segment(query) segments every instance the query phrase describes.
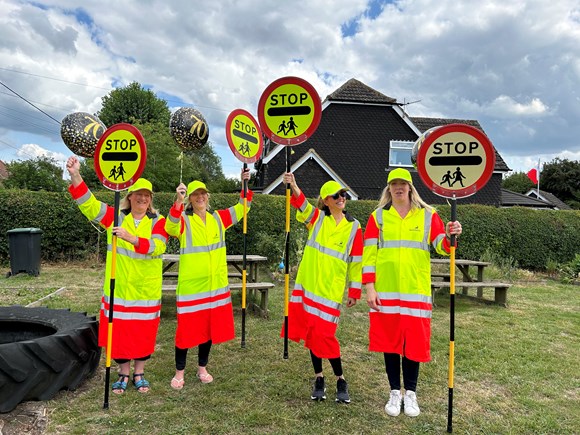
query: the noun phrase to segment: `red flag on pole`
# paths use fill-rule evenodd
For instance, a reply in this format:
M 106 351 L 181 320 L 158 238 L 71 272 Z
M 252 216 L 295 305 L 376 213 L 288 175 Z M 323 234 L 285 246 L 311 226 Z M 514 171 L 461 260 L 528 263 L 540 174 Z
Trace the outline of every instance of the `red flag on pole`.
M 536 186 L 538 183 L 537 170 L 535 167 L 527 172 L 527 176 Z

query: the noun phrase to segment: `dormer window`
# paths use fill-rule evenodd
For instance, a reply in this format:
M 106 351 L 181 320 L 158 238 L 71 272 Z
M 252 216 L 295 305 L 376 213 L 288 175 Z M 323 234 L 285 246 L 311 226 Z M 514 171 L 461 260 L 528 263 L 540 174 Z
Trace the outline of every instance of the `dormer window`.
M 406 167 L 412 167 L 411 154 L 413 146 L 415 142 L 407 141 L 390 141 L 389 162 L 389 166 Z

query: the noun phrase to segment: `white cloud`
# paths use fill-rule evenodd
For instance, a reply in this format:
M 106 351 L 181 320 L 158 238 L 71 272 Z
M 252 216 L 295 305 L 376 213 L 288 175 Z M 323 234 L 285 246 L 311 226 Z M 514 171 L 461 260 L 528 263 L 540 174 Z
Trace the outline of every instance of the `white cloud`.
M 36 144 L 24 144 L 15 154 L 16 156 L 24 160 L 45 156 L 54 159 L 54 160 L 64 162 L 68 158 L 63 153 L 51 151 L 44 148 Z
M 464 0 L 402 0 L 386 3 L 379 16 L 365 17 L 368 0 L 335 0 L 279 2 L 271 0 L 178 2 L 157 0 L 145 2 L 135 0 L 90 2 L 47 0 L 29 3 L 12 0 L 0 0 L 0 80 L 59 120 L 72 111 L 96 112 L 109 89 L 136 81 L 170 97 L 169 106 L 195 105 L 210 125 L 210 139 L 221 157 L 225 173 L 238 172 L 239 163 L 229 150 L 224 133 L 225 118 L 235 108 L 244 108 L 255 115 L 261 93 L 273 80 L 286 75 L 297 75 L 309 81 L 323 98 L 352 77 L 399 101 L 422 101 L 407 107 L 409 115 L 477 119 L 501 154 L 520 158 L 544 152 L 580 152 L 580 50 L 580 15 L 577 0 L 538 1 Z M 63 154 L 58 125 L 2 89 L 0 97 L 0 129 L 46 136 L 46 142 L 37 142 L 42 148 Z M 357 33 L 343 39 L 341 25 L 357 19 Z
M 484 108 L 488 115 L 498 117 L 511 117 L 515 118 L 525 116 L 537 116 L 547 114 L 548 109 L 539 98 L 532 98 L 527 104 L 519 103 L 512 98 L 506 95 L 499 95 L 488 107 Z

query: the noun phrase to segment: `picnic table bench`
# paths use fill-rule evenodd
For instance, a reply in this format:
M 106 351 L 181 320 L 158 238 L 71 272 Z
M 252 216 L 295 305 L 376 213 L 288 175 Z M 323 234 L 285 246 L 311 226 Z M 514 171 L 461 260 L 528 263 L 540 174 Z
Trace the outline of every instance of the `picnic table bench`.
M 263 317 L 268 317 L 268 291 L 275 286 L 272 282 L 258 282 L 258 265 L 263 262 L 267 261 L 267 257 L 258 255 L 246 255 L 246 290 L 251 300 L 260 292 L 260 300 L 259 305 L 252 302 L 249 307 L 253 310 L 257 312 Z M 175 291 L 177 286 L 174 282 L 169 283 L 165 280 L 174 280 L 178 278 L 178 273 L 169 270 L 179 262 L 179 254 L 163 254 L 162 258 L 165 263 L 163 270 L 163 274 L 164 282 L 162 286 L 162 291 Z M 228 272 L 228 279 L 242 279 L 243 263 L 243 255 L 226 255 L 227 264 L 234 269 Z M 242 281 L 238 282 L 229 282 L 230 291 L 242 291 Z
M 456 281 L 454 286 L 463 288 L 460 295 L 473 298 L 486 303 L 493 303 L 507 307 L 507 291 L 511 286 L 511 284 L 484 280 L 484 271 L 491 263 L 487 262 L 461 259 L 455 259 L 455 264 L 457 268 L 461 273 L 462 281 Z M 432 292 L 444 288 L 450 288 L 450 274 L 434 272 L 431 278 L 443 278 L 442 281 L 432 279 L 431 284 Z M 446 265 L 450 268 L 450 259 L 437 259 L 431 259 L 431 265 Z M 493 301 L 483 297 L 483 291 L 486 287 L 494 289 L 494 297 Z M 470 267 L 477 267 L 477 274 L 475 277 L 470 274 Z M 469 290 L 475 288 L 476 290 L 476 296 L 469 295 Z

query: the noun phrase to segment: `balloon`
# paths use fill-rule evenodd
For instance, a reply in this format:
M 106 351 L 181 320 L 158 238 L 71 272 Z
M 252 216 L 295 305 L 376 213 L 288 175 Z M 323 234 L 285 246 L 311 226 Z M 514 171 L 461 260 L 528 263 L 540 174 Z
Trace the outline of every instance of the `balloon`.
M 170 134 L 183 151 L 187 151 L 199 149 L 205 145 L 209 136 L 209 127 L 203 115 L 197 110 L 192 108 L 187 107 L 178 109 L 170 118 Z
M 66 116 L 62 121 L 61 126 L 61 137 L 67 147 L 75 154 L 84 157 L 93 158 L 96 147 L 100 138 L 106 129 L 106 126 L 95 116 L 85 112 L 76 112 Z

